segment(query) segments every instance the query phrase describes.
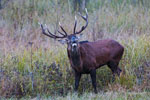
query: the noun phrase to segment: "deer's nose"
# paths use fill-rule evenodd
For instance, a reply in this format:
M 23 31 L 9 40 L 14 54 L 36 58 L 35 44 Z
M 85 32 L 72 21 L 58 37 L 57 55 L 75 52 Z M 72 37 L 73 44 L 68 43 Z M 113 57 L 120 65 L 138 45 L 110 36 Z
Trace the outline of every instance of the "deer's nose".
M 77 43 L 73 43 L 72 46 L 72 47 L 76 47 L 77 45 Z

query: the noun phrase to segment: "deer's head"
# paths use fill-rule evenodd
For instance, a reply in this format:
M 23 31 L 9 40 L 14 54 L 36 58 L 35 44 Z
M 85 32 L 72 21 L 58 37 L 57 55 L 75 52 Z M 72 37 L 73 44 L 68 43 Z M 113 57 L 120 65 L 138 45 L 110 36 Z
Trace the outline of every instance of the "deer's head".
M 59 42 L 63 44 L 65 44 L 66 43 L 68 47 L 68 50 L 75 51 L 78 49 L 79 45 L 79 38 L 81 37 L 76 35 L 79 34 L 88 26 L 88 16 L 87 9 L 85 9 L 86 13 L 86 16 L 81 16 L 83 15 L 79 14 L 86 22 L 85 26 L 82 26 L 80 30 L 78 31 L 76 31 L 77 22 L 77 18 L 75 16 L 75 23 L 73 33 L 69 35 L 67 33 L 60 23 L 59 22 L 60 29 L 61 27 L 62 32 L 61 32 L 58 30 L 54 32 L 58 32 L 60 34 L 58 35 L 51 33 L 47 27 L 43 27 L 42 23 L 41 25 L 42 31 L 43 34 L 51 38 L 58 39 Z

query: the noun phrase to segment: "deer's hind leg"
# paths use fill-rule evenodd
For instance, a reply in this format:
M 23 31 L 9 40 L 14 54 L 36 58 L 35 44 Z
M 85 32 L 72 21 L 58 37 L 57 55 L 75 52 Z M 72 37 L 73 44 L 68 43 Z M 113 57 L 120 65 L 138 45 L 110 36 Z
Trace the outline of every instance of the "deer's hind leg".
M 119 62 L 111 61 L 107 63 L 108 66 L 111 70 L 113 74 L 113 80 L 114 82 L 115 78 L 116 73 L 119 77 L 121 75 L 119 74 L 123 71 L 118 67 Z

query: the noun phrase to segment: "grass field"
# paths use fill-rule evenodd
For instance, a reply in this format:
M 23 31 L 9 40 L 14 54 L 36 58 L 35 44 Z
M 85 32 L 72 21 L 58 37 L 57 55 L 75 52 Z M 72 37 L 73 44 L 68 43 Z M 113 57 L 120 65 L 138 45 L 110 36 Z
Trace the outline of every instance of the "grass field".
M 39 99 L 46 100 L 149 100 L 150 96 L 150 94 L 145 92 L 140 93 L 124 92 L 108 92 L 104 93 L 102 92 L 97 94 L 89 93 L 84 93 L 81 95 L 79 95 L 75 93 L 72 94 L 68 93 L 69 94 L 64 97 L 62 96 L 39 96 L 38 94 L 38 96 L 34 98 L 29 97 L 27 98 L 23 98 L 19 100 L 23 100 L 25 99 L 32 100 L 41 100 Z M 15 100 L 14 98 L 10 98 L 7 100 Z M 1 99 L 3 100 L 3 98 Z
M 0 80 L 0 98 L 23 98 L 42 98 L 47 99 L 51 98 L 61 100 L 72 99 L 76 100 L 77 99 L 82 100 L 86 99 L 103 100 L 148 100 L 149 96 L 150 88 L 150 16 L 149 2 L 145 1 L 141 4 L 132 4 L 131 0 L 126 0 L 126 2 L 122 2 L 125 0 L 119 0 L 108 2 L 101 2 L 104 0 L 95 0 L 95 2 L 91 2 L 91 0 L 89 0 L 89 3 L 87 7 L 89 16 L 89 24 L 87 28 L 83 33 L 83 38 L 82 36 L 81 40 L 97 41 L 95 40 L 110 38 L 116 40 L 124 46 L 125 50 L 123 57 L 119 65 L 123 71 L 120 78 L 116 77 L 115 83 L 112 83 L 112 74 L 110 70 L 107 66 L 101 68 L 97 70 L 97 85 L 99 93 L 96 95 L 92 93 L 93 89 L 91 84 L 90 75 L 83 75 L 80 83 L 79 92 L 79 96 L 73 93 L 74 75 L 69 63 L 67 56 L 66 49 L 66 45 L 62 45 L 58 43 L 58 42 L 43 35 L 40 28 L 39 23 L 47 24 L 48 28 L 53 32 L 54 32 L 58 25 L 59 21 L 70 35 L 73 31 L 74 21 L 74 16 L 75 14 L 72 10 L 69 0 L 60 1 L 58 0 L 54 1 L 48 0 L 43 1 L 39 0 L 32 2 L 29 0 L 14 0 L 9 2 L 5 8 L 0 10 Z M 84 25 L 84 21 L 76 14 L 78 19 L 78 24 L 77 29 Z
M 120 93 L 116 92 L 108 92 L 104 93 L 95 94 L 89 93 L 84 93 L 83 95 L 79 96 L 75 94 L 69 94 L 65 97 L 57 97 L 56 100 L 61 100 L 59 99 L 64 100 L 148 100 L 150 98 L 150 94 L 146 93 L 137 93 L 123 92 Z M 52 99 L 54 98 L 48 97 L 48 99 Z

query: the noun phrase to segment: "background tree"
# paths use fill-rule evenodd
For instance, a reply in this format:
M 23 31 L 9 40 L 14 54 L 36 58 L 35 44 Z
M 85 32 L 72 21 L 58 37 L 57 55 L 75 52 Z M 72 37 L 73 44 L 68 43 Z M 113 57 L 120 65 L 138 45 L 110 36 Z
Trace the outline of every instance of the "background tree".
M 0 0 L 0 10 L 4 8 L 6 7 L 4 6 L 8 6 L 7 5 L 10 0 Z
M 73 4 L 74 10 L 75 11 L 83 12 L 81 11 L 84 10 L 87 6 L 89 0 L 73 0 Z
M 1 1 L 1 0 L 0 1 L 0 10 L 2 8 Z

